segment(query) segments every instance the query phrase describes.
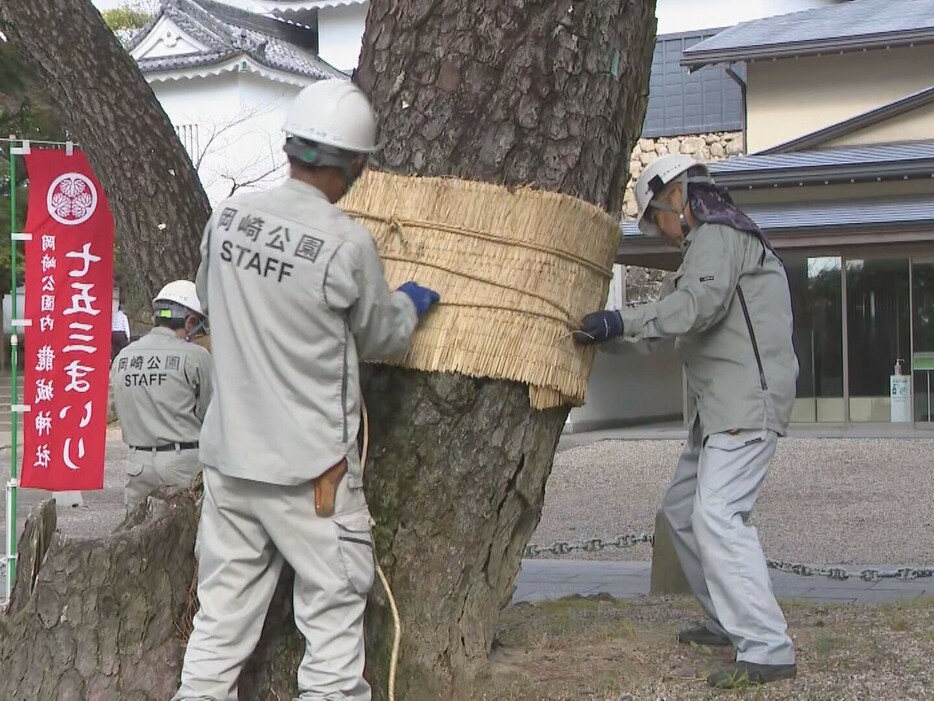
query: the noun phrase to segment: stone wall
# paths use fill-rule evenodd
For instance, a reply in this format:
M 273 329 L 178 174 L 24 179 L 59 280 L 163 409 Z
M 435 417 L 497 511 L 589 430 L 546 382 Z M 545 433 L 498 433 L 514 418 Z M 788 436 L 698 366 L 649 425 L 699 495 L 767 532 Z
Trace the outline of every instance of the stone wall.
M 745 151 L 742 132 L 726 132 L 700 135 L 665 137 L 650 139 L 641 139 L 632 151 L 630 163 L 630 181 L 627 187 L 624 200 L 624 216 L 633 219 L 638 213 L 633 187 L 643 168 L 659 156 L 674 153 L 689 155 L 702 162 L 716 161 L 724 158 L 742 155 Z M 627 266 L 626 273 L 626 298 L 628 303 L 641 303 L 656 300 L 666 272 L 658 270 Z
M 641 138 L 632 151 L 630 162 L 630 181 L 626 191 L 624 203 L 624 215 L 629 218 L 634 218 L 638 212 L 633 189 L 633 185 L 645 166 L 660 156 L 672 153 L 678 153 L 692 156 L 699 161 L 706 162 L 714 161 L 744 154 L 743 136 L 741 132 L 723 132 L 700 135 L 662 137 L 651 139 Z

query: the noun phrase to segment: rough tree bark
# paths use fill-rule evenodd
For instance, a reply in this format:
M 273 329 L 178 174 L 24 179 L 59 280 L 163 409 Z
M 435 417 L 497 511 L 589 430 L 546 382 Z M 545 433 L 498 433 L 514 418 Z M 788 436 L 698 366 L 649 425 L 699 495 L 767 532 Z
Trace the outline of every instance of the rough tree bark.
M 180 631 L 190 604 L 189 590 L 195 565 L 193 547 L 197 523 L 197 496 L 190 490 L 165 489 L 154 494 L 149 512 L 142 507 L 109 538 L 71 542 L 55 533 L 55 510 L 50 501 L 30 516 L 20 549 L 21 559 L 8 612 L 0 618 L 0 698 L 12 701 L 116 701 L 164 701 L 174 695 L 180 669 Z
M 188 156 L 155 96 L 134 62 L 102 20 L 94 6 L 88 0 L 30 0 L 26 2 L 0 2 L 0 27 L 48 98 L 57 107 L 68 130 L 77 137 L 105 190 L 114 214 L 121 256 L 127 263 L 146 300 L 151 298 L 168 279 L 192 278 L 198 266 L 200 234 L 209 214 L 209 203 Z
M 189 613 L 197 507 L 193 496 L 187 493 L 172 500 L 154 499 L 151 515 L 139 514 L 111 538 L 74 543 L 57 533 L 48 538 L 49 509 L 35 523 L 46 525 L 30 532 L 47 534 L 36 541 L 24 539 L 17 585 L 8 612 L 0 617 L 0 698 L 15 701 L 38 699 L 123 699 L 163 701 L 175 693 L 182 651 L 183 626 Z M 196 174 L 165 113 L 133 61 L 120 46 L 89 0 L 30 0 L 26 2 L 0 2 L 0 28 L 29 70 L 36 85 L 59 111 L 62 122 L 86 152 L 107 193 L 115 217 L 124 259 L 128 261 L 145 297 L 149 297 L 168 280 L 193 276 L 199 261 L 198 244 L 210 207 Z
M 417 0 L 405 3 L 371 0 L 357 81 L 377 106 L 383 147 L 376 166 L 405 174 L 454 176 L 514 186 L 527 184 L 579 197 L 619 216 L 628 172 L 628 155 L 642 128 L 655 27 L 654 1 Z M 400 602 L 404 626 L 399 696 L 406 699 L 435 699 L 466 690 L 491 649 L 498 612 L 509 601 L 523 551 L 539 521 L 546 482 L 568 410 L 532 411 L 525 387 L 514 383 L 372 367 L 364 386 L 373 429 L 368 493 L 378 525 L 378 552 Z M 385 679 L 387 658 L 382 635 L 389 617 L 381 597 L 373 596 L 369 616 L 371 677 Z
M 619 214 L 630 147 L 641 129 L 654 34 L 654 0 L 371 0 L 358 81 L 374 100 L 386 146 L 377 158 L 379 167 L 410 174 L 450 175 L 511 185 L 532 185 L 574 195 Z M 371 366 L 364 382 L 372 429 L 367 488 L 377 525 L 377 547 L 402 611 L 404 629 L 398 698 L 410 700 L 464 696 L 490 650 L 498 609 L 508 601 L 523 549 L 539 520 L 545 485 L 567 410 L 531 411 L 526 387 L 510 383 Z M 183 622 L 195 516 L 188 496 L 158 501 L 155 515 L 106 541 L 68 545 L 54 538 L 32 592 L 0 626 L 0 698 L 33 698 L 25 691 L 43 689 L 42 698 L 165 699 L 177 676 L 180 647 L 168 621 Z M 87 0 L 32 0 L 0 4 L 0 27 L 41 76 L 89 154 L 132 244 L 126 254 L 151 284 L 191 270 L 206 203 L 185 155 L 143 80 L 102 29 Z M 289 575 L 285 575 L 268 616 L 261 644 L 242 680 L 241 699 L 288 698 L 301 645 L 289 620 Z M 377 699 L 385 688 L 390 628 L 384 593 L 375 585 L 368 617 L 369 673 Z M 124 606 L 139 597 L 144 612 L 127 618 Z M 155 235 L 162 221 L 169 223 L 168 244 Z M 147 577 L 162 583 L 156 592 L 146 589 Z M 28 652 L 10 641 L 32 641 Z M 77 623 L 64 611 L 81 610 Z M 113 575 L 129 571 L 125 584 Z

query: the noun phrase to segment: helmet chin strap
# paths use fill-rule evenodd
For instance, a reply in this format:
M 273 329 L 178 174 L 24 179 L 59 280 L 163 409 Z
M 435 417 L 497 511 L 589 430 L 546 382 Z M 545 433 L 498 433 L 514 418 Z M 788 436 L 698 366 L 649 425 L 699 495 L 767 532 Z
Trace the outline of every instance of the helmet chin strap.
M 196 322 L 189 331 L 187 327 L 187 320 L 186 318 L 185 336 L 185 340 L 190 343 L 194 337 L 195 338 L 207 334 L 207 328 L 204 319 L 198 318 L 192 315 L 188 318 L 194 318 Z
M 681 206 L 678 208 L 654 202 L 650 202 L 650 206 L 661 211 L 666 211 L 675 214 L 678 218 L 681 229 L 682 236 L 685 237 L 690 233 L 691 227 L 687 219 L 686 214 L 689 206 L 688 197 L 688 183 L 698 181 L 698 179 L 689 179 L 686 172 L 679 175 L 679 179 L 681 186 Z
M 678 213 L 678 217 L 681 229 L 682 236 L 686 237 L 690 234 L 691 228 L 689 224 L 684 209 Z
M 690 232 L 691 228 L 687 220 L 686 213 L 689 207 L 688 194 L 688 184 L 689 180 L 686 171 L 679 176 L 681 187 L 681 207 L 678 213 L 678 217 L 683 237 L 686 237 Z

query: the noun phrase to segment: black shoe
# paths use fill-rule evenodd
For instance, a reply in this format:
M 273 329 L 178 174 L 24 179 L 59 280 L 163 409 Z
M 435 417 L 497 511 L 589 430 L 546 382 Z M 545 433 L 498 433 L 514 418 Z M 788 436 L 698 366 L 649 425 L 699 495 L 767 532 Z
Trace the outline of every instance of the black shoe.
M 678 634 L 678 642 L 684 644 L 692 644 L 708 646 L 729 646 L 733 644 L 727 636 L 716 633 L 712 631 L 705 625 L 702 624 L 698 626 L 681 630 Z
M 709 686 L 723 689 L 742 688 L 748 686 L 759 685 L 774 681 L 795 678 L 797 669 L 795 664 L 778 665 L 758 664 L 741 661 L 736 661 L 731 665 L 709 675 L 707 681 Z

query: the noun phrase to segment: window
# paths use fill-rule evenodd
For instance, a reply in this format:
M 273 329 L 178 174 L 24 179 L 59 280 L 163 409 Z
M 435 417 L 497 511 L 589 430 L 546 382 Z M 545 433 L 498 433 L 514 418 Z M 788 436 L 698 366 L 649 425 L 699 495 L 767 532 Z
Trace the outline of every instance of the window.
M 200 147 L 198 125 L 194 124 L 187 124 L 174 127 L 179 138 L 189 155 L 192 161 L 196 161 L 200 153 Z

